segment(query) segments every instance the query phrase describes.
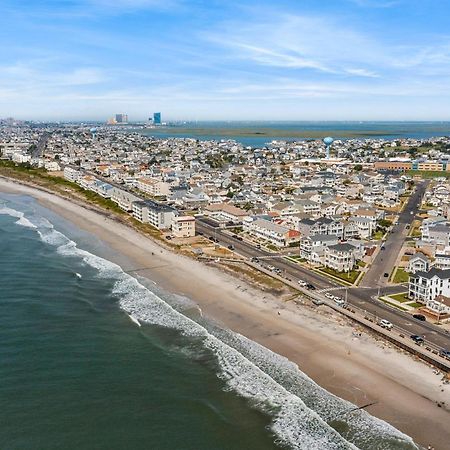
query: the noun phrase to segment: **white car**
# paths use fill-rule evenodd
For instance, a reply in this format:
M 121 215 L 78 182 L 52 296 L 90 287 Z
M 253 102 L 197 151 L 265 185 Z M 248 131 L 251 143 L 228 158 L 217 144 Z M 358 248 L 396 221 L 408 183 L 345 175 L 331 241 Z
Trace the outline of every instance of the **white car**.
M 325 292 L 325 297 L 329 299 L 334 299 L 334 297 L 331 293 L 327 292 L 326 294 Z
M 334 300 L 337 305 L 342 307 L 345 306 L 345 301 L 342 299 L 338 297 L 334 297 Z
M 387 320 L 385 319 L 383 319 L 379 321 L 379 326 L 388 330 L 391 330 L 393 328 L 393 324 Z
M 305 287 L 307 283 L 306 282 L 302 280 L 298 280 L 298 284 L 303 287 Z

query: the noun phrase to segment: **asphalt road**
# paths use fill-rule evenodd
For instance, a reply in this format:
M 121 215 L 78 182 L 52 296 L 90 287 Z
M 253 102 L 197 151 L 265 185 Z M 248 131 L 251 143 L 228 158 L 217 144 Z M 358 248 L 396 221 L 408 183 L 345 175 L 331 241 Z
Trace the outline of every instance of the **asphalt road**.
M 44 132 L 40 138 L 32 154 L 32 157 L 41 157 L 44 149 L 52 133 L 48 132 Z
M 272 258 L 273 254 L 257 248 L 247 242 L 239 240 L 225 233 L 210 220 L 200 217 L 196 221 L 197 231 L 203 233 L 205 237 L 212 237 L 217 239 L 219 244 L 224 246 L 233 245 L 236 253 L 247 258 L 263 258 L 259 261 L 266 266 L 271 265 L 281 270 L 282 276 L 293 281 L 301 279 L 316 286 L 316 291 L 332 289 L 333 295 L 345 296 L 345 287 L 319 274 L 281 257 Z M 376 299 L 378 292 L 378 288 L 351 287 L 347 289 L 347 300 L 350 305 L 356 306 L 380 318 L 386 319 L 395 325 L 407 331 L 408 335 L 417 334 L 423 336 L 438 347 L 450 349 L 450 335 L 430 323 L 418 321 L 409 314 L 393 308 Z M 401 286 L 379 288 L 381 295 L 400 292 L 406 289 Z
M 397 223 L 389 234 L 384 246 L 384 250 L 379 251 L 369 270 L 365 275 L 360 285 L 363 287 L 386 286 L 389 280 L 389 276 L 385 278 L 384 274 L 390 275 L 394 267 L 396 260 L 407 237 L 410 230 L 406 226 L 410 226 L 415 217 L 418 212 L 422 199 L 429 181 L 423 181 L 417 185 L 415 190 L 412 194 L 400 215 Z

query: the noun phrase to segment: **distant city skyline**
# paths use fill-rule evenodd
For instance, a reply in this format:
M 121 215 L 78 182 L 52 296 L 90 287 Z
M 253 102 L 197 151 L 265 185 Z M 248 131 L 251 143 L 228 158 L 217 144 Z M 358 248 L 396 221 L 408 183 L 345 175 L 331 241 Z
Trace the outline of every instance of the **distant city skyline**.
M 2 59 L 0 65 L 0 117 L 13 117 L 24 120 L 106 120 L 118 111 L 126 111 L 131 121 L 146 121 L 150 111 L 164 111 L 164 120 L 271 120 L 275 121 L 288 120 L 450 120 L 450 34 L 448 30 L 449 4 L 428 0 L 303 0 L 260 1 L 118 0 L 112 3 L 105 0 L 26 0 L 21 2 L 3 0 L 0 21 L 0 34 L 2 41 Z

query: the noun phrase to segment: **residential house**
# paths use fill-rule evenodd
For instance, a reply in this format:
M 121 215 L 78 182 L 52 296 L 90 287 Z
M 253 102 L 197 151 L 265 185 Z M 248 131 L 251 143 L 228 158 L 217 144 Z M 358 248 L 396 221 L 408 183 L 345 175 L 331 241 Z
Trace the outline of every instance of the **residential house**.
M 319 235 L 309 236 L 305 237 L 300 240 L 300 257 L 306 259 L 309 263 L 314 264 L 323 264 L 325 260 L 326 248 L 329 246 L 338 244 L 338 237 L 333 235 L 324 235 Z
M 408 265 L 408 270 L 410 273 L 423 272 L 427 272 L 430 268 L 430 264 L 431 262 L 427 256 L 421 252 L 416 252 L 410 259 Z
M 325 254 L 325 260 L 324 265 L 338 272 L 348 272 L 352 271 L 356 264 L 355 252 L 356 248 L 352 245 L 347 243 L 340 243 L 326 247 Z
M 432 300 L 428 300 L 426 303 L 426 307 L 428 310 L 436 315 L 440 316 L 440 318 L 445 318 L 450 316 L 450 298 L 443 295 L 439 295 Z
M 414 274 L 410 275 L 409 282 L 408 297 L 418 302 L 425 304 L 429 301 L 434 299 L 439 295 L 443 295 L 450 298 L 450 270 L 441 270 L 433 268 L 427 272 L 417 272 Z
M 361 238 L 369 239 L 372 235 L 376 227 L 376 221 L 374 222 L 372 218 L 364 217 L 352 216 L 354 217 L 349 217 L 348 222 L 352 223 L 358 228 L 359 234 Z
M 285 247 L 300 241 L 300 234 L 298 231 L 289 229 L 289 228 L 264 219 L 258 219 L 249 224 L 249 233 L 256 237 L 265 240 L 278 247 Z
M 221 203 L 217 204 L 211 204 L 207 206 L 203 209 L 203 215 L 210 217 L 219 222 L 231 222 L 237 225 L 242 223 L 244 218 L 248 216 L 248 212 L 244 210 L 227 203 Z

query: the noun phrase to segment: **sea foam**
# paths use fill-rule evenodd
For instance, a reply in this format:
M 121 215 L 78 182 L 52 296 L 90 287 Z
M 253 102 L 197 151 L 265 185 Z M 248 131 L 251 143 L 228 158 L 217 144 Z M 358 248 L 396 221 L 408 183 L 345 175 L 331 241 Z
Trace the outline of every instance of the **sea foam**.
M 0 208 L 0 214 L 4 215 L 8 215 L 12 217 L 18 218 L 18 219 L 15 223 L 22 226 L 30 228 L 37 228 L 30 220 L 26 218 L 24 213 L 8 207 L 4 206 L 3 206 L 1 207 Z

